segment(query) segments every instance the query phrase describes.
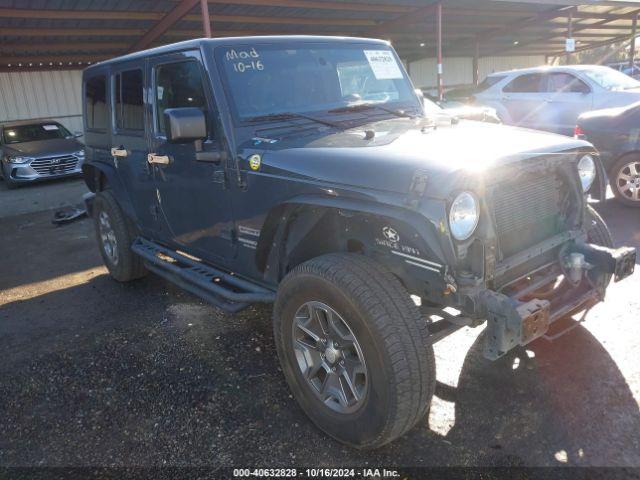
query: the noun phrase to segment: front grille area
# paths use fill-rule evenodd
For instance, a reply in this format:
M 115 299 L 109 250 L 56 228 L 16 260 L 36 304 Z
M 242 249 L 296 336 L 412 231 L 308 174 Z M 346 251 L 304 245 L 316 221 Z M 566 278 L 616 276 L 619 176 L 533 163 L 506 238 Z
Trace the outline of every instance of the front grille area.
M 563 223 L 560 206 L 562 183 L 556 175 L 548 171 L 546 174 L 530 174 L 520 179 L 504 181 L 494 187 L 492 197 L 492 202 L 499 245 L 503 259 L 524 250 L 562 231 Z
M 39 174 L 44 176 L 65 174 L 73 172 L 77 168 L 78 162 L 78 158 L 72 155 L 67 155 L 65 156 L 60 156 L 36 159 L 31 162 L 30 166 Z

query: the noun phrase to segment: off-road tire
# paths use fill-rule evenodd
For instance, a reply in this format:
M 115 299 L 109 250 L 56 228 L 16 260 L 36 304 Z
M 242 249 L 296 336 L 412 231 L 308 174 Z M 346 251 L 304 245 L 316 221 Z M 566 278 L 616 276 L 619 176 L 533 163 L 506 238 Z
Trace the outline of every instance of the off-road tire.
M 610 248 L 614 248 L 614 242 L 610 231 L 603 219 L 595 209 L 589 205 L 587 205 L 587 214 L 586 218 L 587 224 L 587 239 L 589 243 Z M 611 274 L 604 281 L 604 287 L 608 286 L 611 280 Z
M 288 384 L 300 406 L 318 427 L 334 438 L 353 447 L 365 449 L 377 448 L 403 435 L 426 415 L 435 387 L 435 364 L 432 346 L 429 341 L 427 324 L 406 290 L 394 275 L 377 263 L 363 256 L 354 254 L 329 254 L 311 260 L 297 267 L 286 276 L 280 285 L 274 309 L 274 334 L 278 355 Z M 361 407 L 353 413 L 338 413 L 331 410 L 317 398 L 298 366 L 293 349 L 292 323 L 299 307 L 310 301 L 324 302 L 346 320 L 361 345 L 368 372 L 368 390 Z
M 640 154 L 630 154 L 621 157 L 617 160 L 609 171 L 608 178 L 609 176 L 609 183 L 616 200 L 624 205 L 634 207 L 640 207 L 640 201 L 633 200 L 626 197 L 618 190 L 618 184 L 617 186 L 619 172 L 623 167 L 631 162 L 636 162 L 640 161 Z
M 614 244 L 611 232 L 602 218 L 596 210 L 588 204 L 587 207 L 587 234 L 589 243 L 591 243 L 609 248 L 613 248 Z
M 114 196 L 109 189 L 96 194 L 92 215 L 94 219 L 97 240 L 102 258 L 111 276 L 118 281 L 125 282 L 140 278 L 148 274 L 141 258 L 133 253 L 130 247 L 136 237 L 135 228 L 123 213 Z M 117 241 L 117 248 L 118 260 L 115 264 L 106 252 L 101 238 L 99 222 L 100 214 L 103 210 L 107 214 Z

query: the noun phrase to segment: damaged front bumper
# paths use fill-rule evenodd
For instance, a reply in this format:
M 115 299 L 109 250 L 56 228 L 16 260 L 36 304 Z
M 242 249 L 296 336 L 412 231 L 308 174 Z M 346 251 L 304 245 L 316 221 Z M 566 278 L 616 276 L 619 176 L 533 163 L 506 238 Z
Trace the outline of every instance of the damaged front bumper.
M 567 316 L 589 308 L 604 298 L 605 289 L 612 275 L 616 282 L 632 275 L 636 260 L 636 249 L 628 247 L 613 249 L 575 241 L 562 252 L 559 264 L 549 271 L 548 275 L 526 287 L 509 293 L 498 292 L 487 289 L 480 292 L 479 300 L 487 321 L 486 342 L 484 352 L 486 358 L 494 360 L 502 356 L 511 349 L 519 345 L 525 345 L 545 334 L 553 322 Z M 541 287 L 557 280 L 563 277 L 562 283 L 551 293 L 539 294 Z

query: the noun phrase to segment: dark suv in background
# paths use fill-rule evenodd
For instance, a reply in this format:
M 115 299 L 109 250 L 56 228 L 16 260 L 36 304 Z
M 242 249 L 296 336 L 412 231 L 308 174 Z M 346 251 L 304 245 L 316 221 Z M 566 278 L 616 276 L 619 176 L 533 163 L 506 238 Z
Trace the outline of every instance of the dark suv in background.
M 102 257 L 113 278 L 129 282 L 152 271 L 226 311 L 236 312 L 256 302 L 273 303 L 274 340 L 285 377 L 298 403 L 319 427 L 342 442 L 362 448 L 376 448 L 404 434 L 426 415 L 436 385 L 433 344 L 462 327 L 487 323 L 485 357 L 494 359 L 545 334 L 553 322 L 601 302 L 612 276 L 617 281 L 631 274 L 635 264 L 634 248 L 615 249 L 605 222 L 584 201 L 595 175 L 598 158 L 591 144 L 572 138 L 479 122 L 454 122 L 448 116 L 426 114 L 399 58 L 387 42 L 367 39 L 319 37 L 250 37 L 194 40 L 140 52 L 91 66 L 83 73 L 87 162 L 83 167 L 86 183 L 96 198 L 88 200 Z
M 84 146 L 77 139 L 81 134 L 72 134 L 63 126 L 57 122 L 51 121 L 24 121 L 0 124 L 0 158 L 2 175 L 8 188 L 14 188 L 21 184 L 42 180 L 82 174 L 82 165 L 84 161 Z

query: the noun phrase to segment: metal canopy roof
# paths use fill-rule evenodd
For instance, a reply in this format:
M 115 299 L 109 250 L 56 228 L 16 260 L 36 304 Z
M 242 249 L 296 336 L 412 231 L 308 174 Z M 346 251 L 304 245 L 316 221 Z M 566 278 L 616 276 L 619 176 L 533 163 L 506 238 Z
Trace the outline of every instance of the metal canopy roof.
M 199 0 L 0 0 L 0 70 L 84 67 L 90 63 L 144 48 L 203 36 L 201 6 Z M 640 9 L 640 1 L 500 0 L 443 0 L 443 50 L 445 56 L 473 56 L 478 45 L 480 56 L 536 54 L 558 55 L 563 53 L 570 17 L 578 51 L 630 38 Z M 213 36 L 293 34 L 337 35 L 390 39 L 403 58 L 410 59 L 434 56 L 436 48 L 435 0 L 208 0 L 208 6 Z

